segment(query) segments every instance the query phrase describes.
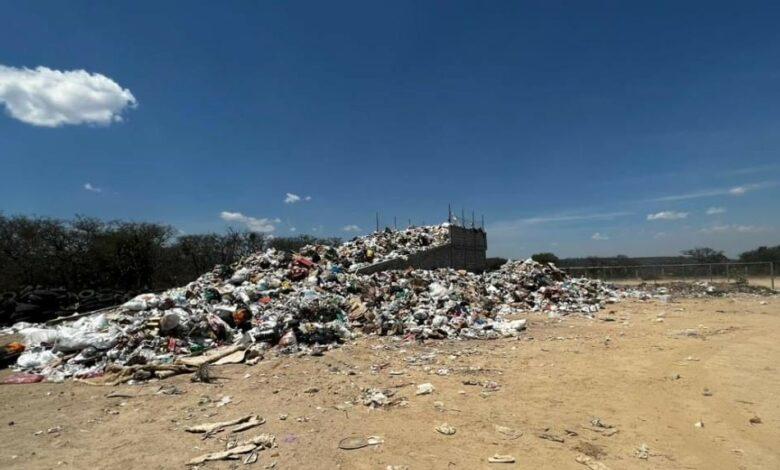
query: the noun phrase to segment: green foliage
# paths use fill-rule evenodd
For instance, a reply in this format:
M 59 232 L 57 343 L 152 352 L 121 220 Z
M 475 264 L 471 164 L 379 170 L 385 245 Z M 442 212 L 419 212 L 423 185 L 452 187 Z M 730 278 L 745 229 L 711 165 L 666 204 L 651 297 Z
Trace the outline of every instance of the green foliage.
M 538 253 L 531 256 L 532 259 L 538 263 L 549 264 L 549 263 L 558 264 L 560 260 L 555 254 L 548 252 L 544 252 L 542 253 Z
M 681 254 L 699 263 L 711 263 L 726 262 L 730 260 L 724 255 L 723 251 L 719 251 L 708 247 L 697 247 L 692 249 L 682 251 Z
M 134 291 L 156 290 L 186 284 L 219 264 L 230 264 L 251 253 L 271 246 L 293 252 L 310 243 L 339 243 L 338 239 L 331 238 L 323 240 L 304 235 L 292 238 L 268 238 L 258 233 L 229 231 L 223 234 L 201 234 L 176 236 L 176 229 L 167 225 L 141 222 L 105 221 L 79 216 L 69 221 L 57 219 L 20 216 L 7 217 L 0 215 L 0 292 L 20 289 L 24 286 L 63 287 L 76 291 L 88 288 L 106 288 Z
M 739 254 L 740 260 L 746 262 L 771 262 L 780 263 L 780 245 L 770 247 L 762 246 L 756 249 Z

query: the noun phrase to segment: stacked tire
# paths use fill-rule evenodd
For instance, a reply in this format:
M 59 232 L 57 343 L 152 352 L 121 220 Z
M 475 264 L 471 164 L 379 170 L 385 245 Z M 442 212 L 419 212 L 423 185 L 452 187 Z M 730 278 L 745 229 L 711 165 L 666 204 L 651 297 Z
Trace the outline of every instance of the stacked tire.
M 35 323 L 43 322 L 61 316 L 68 315 L 78 312 L 87 312 L 120 304 L 133 297 L 132 293 L 125 292 L 112 289 L 87 289 L 76 292 L 69 291 L 63 288 L 48 288 L 28 286 L 16 292 L 5 292 L 0 295 L 0 325 L 10 325 L 20 321 Z

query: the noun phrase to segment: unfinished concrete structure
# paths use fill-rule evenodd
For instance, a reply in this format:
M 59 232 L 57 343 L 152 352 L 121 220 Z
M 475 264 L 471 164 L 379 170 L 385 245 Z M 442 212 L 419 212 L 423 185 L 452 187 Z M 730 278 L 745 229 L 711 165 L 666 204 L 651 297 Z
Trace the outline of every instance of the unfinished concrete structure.
M 463 269 L 475 272 L 482 272 L 486 266 L 486 255 L 487 245 L 486 232 L 480 228 L 468 228 L 450 225 L 449 243 L 435 247 L 410 255 L 404 259 L 394 259 L 369 265 L 358 270 L 358 274 L 370 274 L 375 272 L 393 270 L 401 270 L 409 268 L 428 269 L 446 268 Z

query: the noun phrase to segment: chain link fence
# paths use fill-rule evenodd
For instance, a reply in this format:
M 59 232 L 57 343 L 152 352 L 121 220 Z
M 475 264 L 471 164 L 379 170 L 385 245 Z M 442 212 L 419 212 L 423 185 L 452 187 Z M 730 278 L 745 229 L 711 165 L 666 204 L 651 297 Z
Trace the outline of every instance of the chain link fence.
M 722 263 L 676 264 L 652 265 L 566 267 L 562 269 L 572 276 L 594 278 L 612 282 L 625 283 L 640 283 L 644 282 L 659 283 L 677 281 L 698 281 L 747 283 L 775 289 L 776 266 L 771 262 L 728 262 Z

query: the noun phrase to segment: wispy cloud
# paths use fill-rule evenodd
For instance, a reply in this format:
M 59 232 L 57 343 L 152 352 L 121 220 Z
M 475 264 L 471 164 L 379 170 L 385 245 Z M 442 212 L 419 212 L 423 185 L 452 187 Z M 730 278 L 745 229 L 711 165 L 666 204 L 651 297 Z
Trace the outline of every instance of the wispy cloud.
M 360 232 L 361 230 L 362 229 L 358 226 L 353 224 L 352 224 L 342 227 L 342 230 L 345 232 Z
M 650 221 L 657 220 L 676 220 L 683 219 L 687 218 L 688 214 L 687 212 L 663 211 L 647 215 L 646 219 Z
M 289 230 L 289 231 L 294 233 L 295 232 L 297 231 L 297 228 L 293 226 L 294 227 L 290 227 Z
M 601 212 L 599 213 L 571 214 L 565 214 L 524 218 L 518 219 L 514 221 L 510 221 L 510 223 L 521 224 L 541 224 L 572 221 L 595 220 L 609 220 L 634 214 L 629 212 Z
M 776 164 L 771 164 L 767 165 L 761 165 L 736 169 L 724 172 L 723 174 L 728 175 L 745 175 L 749 174 L 760 173 L 780 169 L 780 165 Z
M 722 207 L 711 207 L 706 210 L 706 214 L 709 215 L 715 215 L 722 214 L 726 212 L 726 209 Z
M 655 202 L 665 202 L 676 201 L 700 198 L 720 196 L 728 195 L 735 196 L 739 196 L 749 192 L 769 188 L 777 185 L 777 182 L 760 182 L 725 188 L 698 191 L 681 194 L 665 196 L 651 199 L 648 201 Z
M 46 127 L 59 127 L 63 125 L 93 124 L 100 125 L 108 125 L 114 122 L 122 121 L 121 113 L 127 108 L 135 107 L 137 102 L 130 90 L 124 89 L 109 77 L 96 73 L 92 74 L 84 70 L 59 71 L 43 67 L 32 69 L 11 67 L 0 65 L 0 104 L 4 105 L 9 115 L 18 120 L 31 125 Z
M 268 233 L 273 232 L 276 228 L 274 224 L 281 222 L 278 218 L 276 219 L 258 218 L 247 216 L 239 212 L 234 212 L 224 211 L 220 213 L 220 218 L 227 222 L 244 224 L 247 229 L 253 232 Z
M 599 233 L 601 232 L 595 232 L 591 237 L 592 240 L 600 241 L 609 240 L 610 237 L 604 234 Z
M 102 188 L 96 187 L 91 184 L 91 183 L 88 182 L 83 185 L 83 189 L 84 189 L 91 192 L 98 193 L 102 193 Z
M 758 233 L 766 231 L 768 229 L 766 227 L 762 227 L 750 225 L 714 225 L 716 226 L 707 227 L 700 230 L 700 232 L 708 234 L 737 233 Z
M 304 201 L 311 201 L 311 196 L 308 196 L 302 197 L 296 194 L 287 192 L 285 197 L 284 202 L 288 204 L 293 204 Z

